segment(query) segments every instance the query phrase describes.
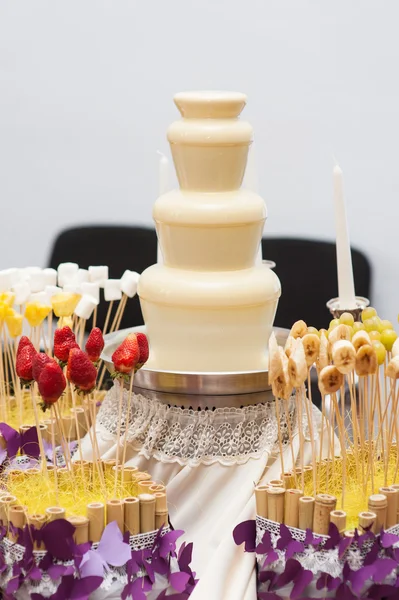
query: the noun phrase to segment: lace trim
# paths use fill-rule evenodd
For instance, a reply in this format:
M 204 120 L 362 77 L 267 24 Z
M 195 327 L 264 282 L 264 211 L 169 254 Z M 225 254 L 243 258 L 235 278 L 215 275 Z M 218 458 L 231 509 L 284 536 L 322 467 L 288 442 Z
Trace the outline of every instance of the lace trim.
M 13 576 L 12 566 L 22 560 L 26 549 L 21 545 L 4 537 L 0 544 L 4 557 L 5 563 L 9 567 L 0 577 L 0 589 L 5 589 L 8 583 Z M 39 582 L 28 578 L 25 579 L 23 588 L 30 593 L 38 593 L 46 596 L 50 596 L 56 592 L 62 579 L 57 579 L 53 580 L 47 573 L 43 573 Z M 127 576 L 125 567 L 112 567 L 108 565 L 100 589 L 109 590 L 116 581 L 125 587 L 127 581 Z M 160 532 L 156 531 L 130 536 L 129 544 L 132 550 L 139 551 L 152 548 L 156 535 Z M 37 565 L 38 565 L 42 559 L 46 555 L 46 551 L 32 551 Z M 74 560 L 63 562 L 59 561 L 56 563 L 65 566 L 74 566 Z M 165 527 L 162 531 L 162 536 L 170 531 L 170 527 Z M 146 573 L 140 571 L 136 577 L 144 576 Z M 93 550 L 97 550 L 98 542 L 92 545 Z
M 211 410 L 193 410 L 169 406 L 156 400 L 133 394 L 131 400 L 129 423 L 126 430 L 126 420 L 128 400 L 128 390 L 123 390 L 121 430 L 133 448 L 148 459 L 154 457 L 161 462 L 177 462 L 183 465 L 211 464 L 217 462 L 226 465 L 245 463 L 249 458 L 258 458 L 265 453 L 278 452 L 278 427 L 274 401 L 240 408 L 227 408 Z M 97 435 L 106 439 L 109 434 L 114 442 L 118 427 L 118 418 L 120 398 L 120 386 L 117 381 L 103 401 L 96 422 L 103 427 L 97 431 Z M 288 401 L 278 400 L 280 409 L 280 428 L 282 432 L 284 445 L 288 443 L 289 435 L 288 419 L 293 434 L 297 432 L 295 401 L 293 397 Z M 319 427 L 316 408 L 313 414 L 315 438 Z M 309 427 L 305 415 L 304 420 L 304 428 L 307 432 Z
M 320 541 L 321 549 L 320 547 L 305 546 L 304 552 L 300 552 L 295 553 L 295 559 L 299 561 L 303 567 L 310 571 L 316 576 L 322 572 L 327 573 L 333 577 L 338 577 L 342 575 L 344 563 L 348 563 L 351 569 L 355 571 L 364 566 L 364 560 L 370 549 L 372 542 L 369 543 L 365 542 L 360 549 L 357 543 L 353 542 L 346 550 L 344 554 L 340 557 L 337 548 L 326 550 L 321 547 L 330 538 L 320 534 L 315 535 Z M 278 559 L 268 566 L 273 570 L 280 572 L 284 571 L 287 559 L 284 551 L 277 550 L 277 543 L 280 538 L 280 524 L 276 522 L 263 518 L 258 515 L 256 518 L 256 544 L 258 545 L 262 540 L 264 534 L 267 530 L 271 535 L 272 544 L 278 555 Z M 299 529 L 287 526 L 293 539 L 301 542 L 305 542 L 306 532 Z M 257 562 L 260 569 L 264 565 L 265 555 L 257 555 Z M 399 525 L 396 525 L 386 531 L 399 536 Z M 394 547 L 399 546 L 396 543 Z

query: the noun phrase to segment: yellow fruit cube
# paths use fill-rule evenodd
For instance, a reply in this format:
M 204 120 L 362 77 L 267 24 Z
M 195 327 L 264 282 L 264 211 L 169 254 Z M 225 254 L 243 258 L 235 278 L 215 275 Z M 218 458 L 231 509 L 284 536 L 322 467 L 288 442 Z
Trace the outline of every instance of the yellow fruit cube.
M 0 293 L 0 302 L 5 304 L 11 307 L 13 306 L 15 298 L 15 294 L 11 292 L 2 292 L 4 293 Z
M 5 319 L 9 333 L 9 335 L 13 338 L 17 337 L 22 335 L 23 327 L 23 322 L 24 316 L 21 314 L 14 311 L 12 315 L 8 315 Z
M 51 298 L 51 302 L 54 313 L 57 317 L 68 317 L 72 316 L 77 305 L 82 295 L 70 293 L 63 293 L 55 295 Z
M 10 307 L 9 305 L 5 303 L 0 301 L 0 327 L 4 322 L 6 318 L 6 317 L 12 315 L 14 311 Z
M 25 317 L 31 327 L 35 327 L 39 326 L 48 315 L 51 311 L 51 307 L 37 302 L 28 303 L 26 307 L 25 313 Z

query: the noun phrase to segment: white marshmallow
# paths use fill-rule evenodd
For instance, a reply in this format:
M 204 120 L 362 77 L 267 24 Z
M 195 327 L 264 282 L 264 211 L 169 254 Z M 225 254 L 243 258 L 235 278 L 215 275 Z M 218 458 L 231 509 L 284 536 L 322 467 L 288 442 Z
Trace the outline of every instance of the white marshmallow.
M 31 293 L 28 300 L 30 302 L 36 302 L 49 306 L 51 305 L 49 298 L 46 292 L 44 291 L 39 291 L 41 292 Z
M 61 288 L 54 285 L 47 285 L 44 290 L 50 300 L 53 296 L 63 293 Z
M 12 280 L 11 275 L 6 271 L 8 270 L 2 270 L 4 271 L 0 271 L 0 292 L 2 292 L 9 291 L 12 286 Z
M 33 293 L 35 293 L 43 291 L 45 287 L 45 279 L 42 271 L 39 272 L 31 273 L 29 279 L 29 284 Z
M 27 267 L 21 270 L 29 276 L 32 274 L 41 272 L 43 270 L 39 267 L 35 266 L 30 266 L 32 267 Z
M 73 283 L 69 283 L 63 286 L 63 292 L 68 293 L 77 294 L 82 295 L 83 293 L 81 287 L 78 283 L 72 282 Z
M 137 293 L 137 289 L 138 283 L 140 276 L 137 272 L 129 271 L 131 270 L 126 270 L 123 275 L 121 279 L 121 288 L 122 292 L 130 298 L 134 297 Z
M 88 320 L 91 316 L 93 312 L 97 305 L 93 297 L 85 295 L 83 295 L 76 307 L 75 311 L 75 315 L 80 318 Z
M 118 279 L 109 279 L 105 282 L 104 289 L 104 296 L 105 300 L 109 302 L 112 301 L 116 301 L 121 300 L 122 296 L 121 285 L 121 281 Z
M 47 268 L 42 271 L 42 274 L 44 278 L 45 286 L 56 286 L 57 284 L 57 271 L 51 268 Z
M 100 287 L 104 287 L 105 283 L 108 279 L 109 275 L 109 271 L 108 266 L 89 266 L 89 281 L 98 283 Z
M 58 267 L 58 284 L 63 287 L 63 286 L 71 281 L 77 273 L 79 268 L 77 263 L 61 263 Z
M 13 291 L 15 295 L 15 299 L 14 301 L 16 305 L 21 305 L 26 303 L 29 298 L 31 291 L 29 284 L 25 281 L 21 281 L 21 282 L 16 284 L 12 287 L 12 291 Z
M 74 284 L 76 282 L 80 284 L 84 282 L 89 282 L 89 272 L 87 269 L 83 269 L 79 268 L 77 273 L 73 280 Z
M 16 268 L 10 268 L 3 271 L 5 273 L 10 277 L 11 281 L 11 286 L 12 286 L 21 281 L 20 270 Z
M 83 282 L 81 285 L 82 294 L 85 296 L 89 296 L 95 301 L 96 305 L 98 305 L 100 301 L 100 287 L 98 283 L 93 282 Z

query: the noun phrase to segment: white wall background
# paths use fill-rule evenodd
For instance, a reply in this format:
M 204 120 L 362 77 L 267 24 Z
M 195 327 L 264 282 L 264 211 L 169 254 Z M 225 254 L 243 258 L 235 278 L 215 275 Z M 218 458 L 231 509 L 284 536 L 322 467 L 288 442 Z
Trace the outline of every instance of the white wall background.
M 203 88 L 232 89 L 248 93 L 249 102 L 244 115 L 255 127 L 260 189 L 270 209 L 267 233 L 334 239 L 331 172 L 333 152 L 344 171 L 352 243 L 369 254 L 375 271 L 374 301 L 385 318 L 395 319 L 399 308 L 398 248 L 399 186 L 398 150 L 399 128 L 399 3 L 395 0 L 290 0 L 9 0 L 0 0 L 0 268 L 45 264 L 53 237 L 65 226 L 90 222 L 151 223 L 151 207 L 158 193 L 156 149 L 168 152 L 165 136 L 167 125 L 178 116 L 171 97 L 178 91 Z

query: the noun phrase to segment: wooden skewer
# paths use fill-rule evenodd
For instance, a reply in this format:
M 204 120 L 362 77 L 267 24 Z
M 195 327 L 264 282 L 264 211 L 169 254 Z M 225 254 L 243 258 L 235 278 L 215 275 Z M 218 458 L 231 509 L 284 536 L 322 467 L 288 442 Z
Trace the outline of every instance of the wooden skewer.
M 117 493 L 118 477 L 119 456 L 120 450 L 121 423 L 122 417 L 122 412 L 124 393 L 124 387 L 122 381 L 119 382 L 120 388 L 119 404 L 118 417 L 118 423 L 116 445 L 116 464 L 114 484 L 114 496 L 115 498 Z
M 128 399 L 127 405 L 126 422 L 124 437 L 124 443 L 122 459 L 122 465 L 124 465 L 126 461 L 127 443 L 128 432 L 130 420 L 131 402 L 132 398 L 132 394 L 134 382 L 134 373 L 133 370 L 130 379 Z M 122 487 L 124 482 L 124 470 L 122 473 Z
M 30 390 L 32 405 L 34 413 L 36 429 L 37 433 L 40 452 L 41 460 L 41 469 L 43 474 L 48 478 L 47 463 L 44 447 L 41 428 L 40 429 L 40 425 L 37 408 L 36 399 L 34 394 L 33 385 L 30 385 Z
M 280 400 L 277 398 L 275 398 L 275 406 L 277 422 L 278 436 L 279 448 L 280 454 L 281 472 L 285 472 L 284 465 L 283 447 L 281 430 L 280 423 L 280 417 L 279 404 Z
M 113 307 L 114 301 L 110 301 L 106 316 L 106 318 L 103 330 L 103 334 L 104 336 L 106 335 L 110 319 Z

